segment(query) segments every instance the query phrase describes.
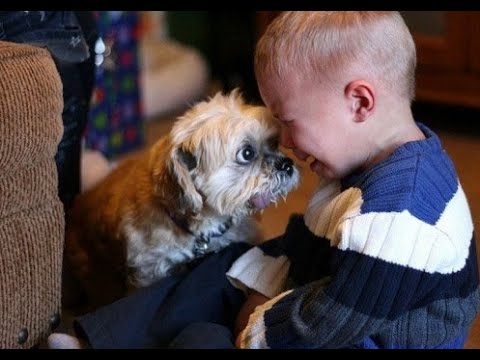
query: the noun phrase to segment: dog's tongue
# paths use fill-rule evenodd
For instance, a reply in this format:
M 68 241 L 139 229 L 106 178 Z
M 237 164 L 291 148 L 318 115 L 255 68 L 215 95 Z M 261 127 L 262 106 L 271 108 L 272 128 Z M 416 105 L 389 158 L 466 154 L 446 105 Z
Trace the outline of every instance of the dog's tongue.
M 257 209 L 263 209 L 267 207 L 268 207 L 272 200 L 272 198 L 270 194 L 255 194 L 251 199 L 251 201 Z

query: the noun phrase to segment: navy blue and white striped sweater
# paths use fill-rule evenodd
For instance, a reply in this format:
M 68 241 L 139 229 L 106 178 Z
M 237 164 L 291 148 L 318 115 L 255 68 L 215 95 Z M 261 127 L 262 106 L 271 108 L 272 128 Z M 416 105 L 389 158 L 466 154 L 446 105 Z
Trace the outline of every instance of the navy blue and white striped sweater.
M 252 249 L 237 260 L 227 274 L 235 286 L 252 288 L 272 298 L 253 313 L 242 336 L 241 347 L 253 348 L 461 348 L 479 307 L 479 286 L 474 233 L 470 210 L 452 162 L 441 146 L 440 140 L 430 129 L 419 123 L 426 140 L 405 143 L 379 164 L 367 171 L 321 187 L 313 196 L 303 217 L 298 215 L 291 218 L 284 235 Z

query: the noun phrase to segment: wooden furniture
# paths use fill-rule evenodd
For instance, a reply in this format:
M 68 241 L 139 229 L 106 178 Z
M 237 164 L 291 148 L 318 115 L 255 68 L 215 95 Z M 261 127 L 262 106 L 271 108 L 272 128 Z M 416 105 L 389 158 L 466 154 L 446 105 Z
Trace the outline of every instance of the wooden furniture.
M 480 108 L 480 11 L 469 12 L 465 11 L 406 11 L 402 13 L 413 34 L 416 43 L 418 59 L 417 76 L 417 99 L 423 101 Z
M 473 107 L 480 108 L 480 11 L 401 11 L 413 35 L 416 43 L 418 59 L 416 99 L 420 101 Z M 257 11 L 257 36 L 260 36 L 273 18 L 278 15 L 279 11 Z

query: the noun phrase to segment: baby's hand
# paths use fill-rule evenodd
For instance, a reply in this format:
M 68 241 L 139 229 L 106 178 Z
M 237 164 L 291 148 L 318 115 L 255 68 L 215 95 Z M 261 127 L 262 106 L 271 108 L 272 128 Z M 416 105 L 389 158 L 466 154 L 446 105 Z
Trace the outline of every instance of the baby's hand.
M 250 314 L 254 311 L 256 307 L 263 304 L 270 299 L 262 294 L 253 290 L 249 290 L 246 301 L 245 302 L 237 315 L 234 330 L 234 334 L 236 338 L 240 333 L 246 326 L 248 322 Z

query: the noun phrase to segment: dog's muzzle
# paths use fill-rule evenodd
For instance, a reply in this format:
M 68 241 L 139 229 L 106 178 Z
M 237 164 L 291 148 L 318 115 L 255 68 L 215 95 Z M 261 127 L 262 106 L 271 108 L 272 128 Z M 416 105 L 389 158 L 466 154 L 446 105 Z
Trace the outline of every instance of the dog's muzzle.
M 293 160 L 288 157 L 279 155 L 275 155 L 267 158 L 269 168 L 271 172 L 270 182 L 251 197 L 249 201 L 250 207 L 258 210 L 262 210 L 274 202 L 276 203 L 279 198 L 281 197 L 285 198 L 288 192 L 294 188 L 297 184 L 299 179 L 298 172 L 294 164 Z
M 294 165 L 293 161 L 289 158 L 288 157 L 284 157 L 279 159 L 275 162 L 275 169 L 282 172 L 286 173 L 288 176 L 292 176 L 294 171 Z

